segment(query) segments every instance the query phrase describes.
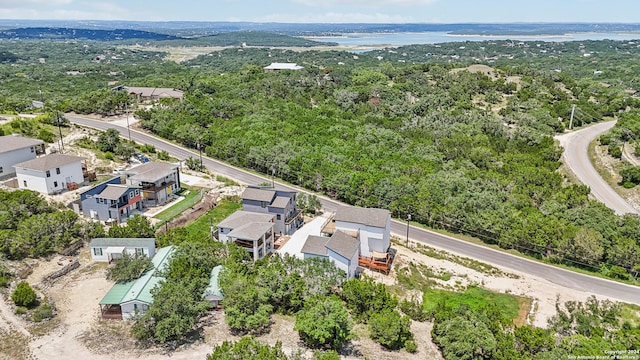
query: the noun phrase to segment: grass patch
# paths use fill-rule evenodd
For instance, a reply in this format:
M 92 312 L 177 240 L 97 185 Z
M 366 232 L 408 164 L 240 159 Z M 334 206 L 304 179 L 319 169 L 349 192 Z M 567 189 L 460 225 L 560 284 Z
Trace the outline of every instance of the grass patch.
M 396 277 L 398 282 L 402 289 L 409 290 L 416 289 L 425 291 L 428 289 L 438 285 L 434 278 L 439 278 L 430 268 L 422 264 L 417 264 L 410 262 L 407 266 L 397 269 L 397 273 Z
M 201 192 L 202 188 L 190 187 L 185 185 L 181 185 L 182 189 L 178 194 L 185 197 L 183 200 L 179 202 L 165 210 L 153 217 L 159 219 L 163 223 L 171 220 L 196 204 L 202 199 L 202 194 Z
M 28 345 L 29 340 L 23 335 L 17 331 L 8 332 L 4 330 L 0 329 L 0 353 L 0 357 L 4 359 L 28 359 L 31 354 Z
M 632 327 L 636 327 L 640 325 L 640 306 L 635 304 L 622 303 L 621 306 L 620 318 L 621 318 L 623 322 L 628 322 Z
M 234 201 L 227 199 L 223 199 L 214 207 L 194 221 L 186 225 L 185 228 L 190 234 L 194 234 L 206 232 L 207 234 L 210 230 L 210 226 L 211 224 L 215 225 L 242 207 L 239 201 Z
M 434 314 L 437 310 L 439 304 L 443 304 L 447 307 L 455 309 L 462 304 L 467 304 L 473 311 L 478 311 L 486 307 L 490 304 L 494 304 L 507 317 L 511 319 L 519 319 L 519 315 L 521 303 L 516 296 L 508 294 L 497 293 L 478 287 L 469 287 L 463 292 L 453 292 L 444 290 L 430 289 L 425 290 L 423 296 L 423 307 L 427 313 Z M 526 313 L 524 317 L 526 319 Z

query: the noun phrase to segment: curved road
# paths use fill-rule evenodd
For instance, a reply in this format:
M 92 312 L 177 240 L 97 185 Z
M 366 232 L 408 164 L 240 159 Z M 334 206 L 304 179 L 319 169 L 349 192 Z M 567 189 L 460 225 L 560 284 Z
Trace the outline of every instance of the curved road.
M 569 288 L 584 291 L 630 303 L 640 303 L 640 287 L 631 286 L 562 269 L 526 259 L 443 235 L 420 228 L 410 226 L 410 239 L 473 259 L 543 278 L 553 283 Z M 272 180 L 267 177 L 260 176 L 203 156 L 203 164 L 214 173 L 223 175 L 245 184 L 256 184 Z M 156 149 L 168 151 L 172 156 L 182 160 L 192 156 L 197 157 L 198 153 L 142 132 L 131 130 L 131 136 L 133 140 L 140 143 L 154 145 Z M 114 128 L 120 132 L 121 136 L 128 138 L 126 127 L 117 126 L 106 122 L 83 118 L 67 114 L 67 119 L 76 124 L 102 130 Z M 406 237 L 407 226 L 405 222 L 393 220 L 391 224 L 391 232 L 402 238 Z M 324 197 L 319 197 L 324 209 L 334 212 L 341 203 Z M 276 188 L 283 189 L 301 191 L 301 189 L 275 182 Z
M 564 149 L 563 156 L 566 164 L 572 171 L 585 185 L 589 186 L 593 195 L 596 199 L 615 211 L 619 215 L 627 213 L 640 214 L 640 212 L 632 206 L 609 186 L 596 170 L 589 159 L 588 151 L 588 147 L 591 142 L 600 135 L 610 129 L 615 125 L 616 121 L 609 121 L 600 123 L 569 133 L 558 136 L 556 138 Z

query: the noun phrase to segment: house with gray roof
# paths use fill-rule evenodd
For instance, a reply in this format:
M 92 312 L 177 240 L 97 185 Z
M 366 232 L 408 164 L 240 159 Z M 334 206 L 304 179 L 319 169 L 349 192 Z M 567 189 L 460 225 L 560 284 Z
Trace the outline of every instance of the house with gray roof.
M 153 101 L 165 98 L 171 98 L 175 99 L 182 100 L 184 93 L 183 91 L 171 88 L 138 87 L 125 86 L 124 85 L 113 88 L 114 91 L 124 90 L 131 96 L 135 96 L 138 101 Z
M 179 166 L 174 164 L 159 162 L 149 162 L 131 168 L 124 171 L 126 177 L 126 183 L 131 186 L 139 188 L 141 192 L 143 204 L 147 206 L 157 206 L 165 203 L 170 200 L 173 195 L 181 189 L 180 182 Z
M 274 251 L 274 215 L 241 210 L 242 211 L 236 211 L 218 224 L 218 240 L 225 242 L 232 242 L 250 252 L 254 261 L 262 258 Z
M 367 257 L 377 256 L 381 254 L 387 253 L 390 246 L 390 234 L 391 218 L 389 210 L 374 208 L 365 208 L 343 205 L 336 210 L 333 220 L 326 225 L 322 232 L 329 237 L 339 230 L 358 239 L 360 243 L 360 255 Z
M 141 192 L 139 188 L 130 185 L 122 184 L 122 179 L 119 177 L 115 177 L 98 184 L 80 194 L 81 209 L 83 214 L 94 220 L 105 221 L 114 221 L 118 223 L 126 222 L 129 217 L 141 212 L 143 208 Z
M 358 266 L 360 243 L 357 239 L 337 229 L 331 237 L 311 235 L 308 237 L 301 251 L 304 259 L 314 258 L 315 257 L 324 258 L 334 263 L 336 267 L 346 272 L 348 278 L 353 278 L 356 274 Z
M 153 268 L 136 279 L 125 282 L 115 283 L 99 303 L 101 311 L 101 317 L 104 319 L 112 319 L 127 320 L 132 318 L 147 311 L 149 307 L 153 302 L 153 297 L 151 290 L 164 279 L 163 272 L 169 264 L 174 254 L 174 246 L 167 246 L 169 247 L 160 248 L 152 259 Z
M 50 154 L 16 164 L 14 166 L 17 177 L 19 189 L 25 189 L 32 190 L 46 194 L 53 194 L 62 192 L 71 184 L 77 185 L 85 182 L 84 177 L 82 162 L 86 158 L 76 156 L 60 154 Z
M 303 223 L 302 212 L 297 209 L 296 200 L 297 193 L 288 191 L 271 189 L 272 188 L 247 187 L 241 196 L 242 202 L 243 210 L 260 213 L 273 214 L 275 218 L 274 223 L 274 232 L 278 235 L 290 235 L 296 231 Z
M 13 135 L 0 136 L 0 179 L 6 179 L 15 176 L 16 173 L 13 165 L 23 162 L 34 159 L 39 155 L 44 154 L 44 141 L 36 139 L 27 138 L 17 134 Z
M 109 263 L 120 258 L 125 254 L 130 256 L 143 255 L 150 258 L 153 258 L 155 254 L 155 238 L 95 238 L 90 241 L 89 247 L 91 252 L 92 261 Z

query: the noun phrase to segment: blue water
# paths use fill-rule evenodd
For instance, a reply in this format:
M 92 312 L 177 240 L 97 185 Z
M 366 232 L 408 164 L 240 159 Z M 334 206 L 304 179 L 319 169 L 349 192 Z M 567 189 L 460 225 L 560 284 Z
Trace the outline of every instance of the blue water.
M 450 42 L 466 41 L 505 40 L 558 42 L 569 41 L 600 40 L 608 39 L 611 40 L 635 40 L 640 39 L 640 33 L 577 33 L 562 35 L 543 35 L 535 36 L 513 35 L 450 35 L 446 32 L 425 32 L 423 33 L 347 33 L 341 36 L 319 37 L 314 37 L 313 40 L 325 42 L 334 42 L 346 46 L 368 46 L 374 48 L 386 46 L 398 46 L 416 44 L 430 44 Z

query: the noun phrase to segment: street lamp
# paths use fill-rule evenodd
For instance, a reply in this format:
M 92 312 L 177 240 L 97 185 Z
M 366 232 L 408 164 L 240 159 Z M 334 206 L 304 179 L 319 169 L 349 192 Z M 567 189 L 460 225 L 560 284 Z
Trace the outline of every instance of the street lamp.
M 407 221 L 406 238 L 406 247 L 408 247 L 409 237 L 409 233 L 411 217 L 411 214 L 408 214 L 407 217 Z
M 129 115 L 128 102 L 125 106 L 126 118 L 127 126 L 129 141 L 132 142 L 131 134 L 130 129 L 129 119 Z

